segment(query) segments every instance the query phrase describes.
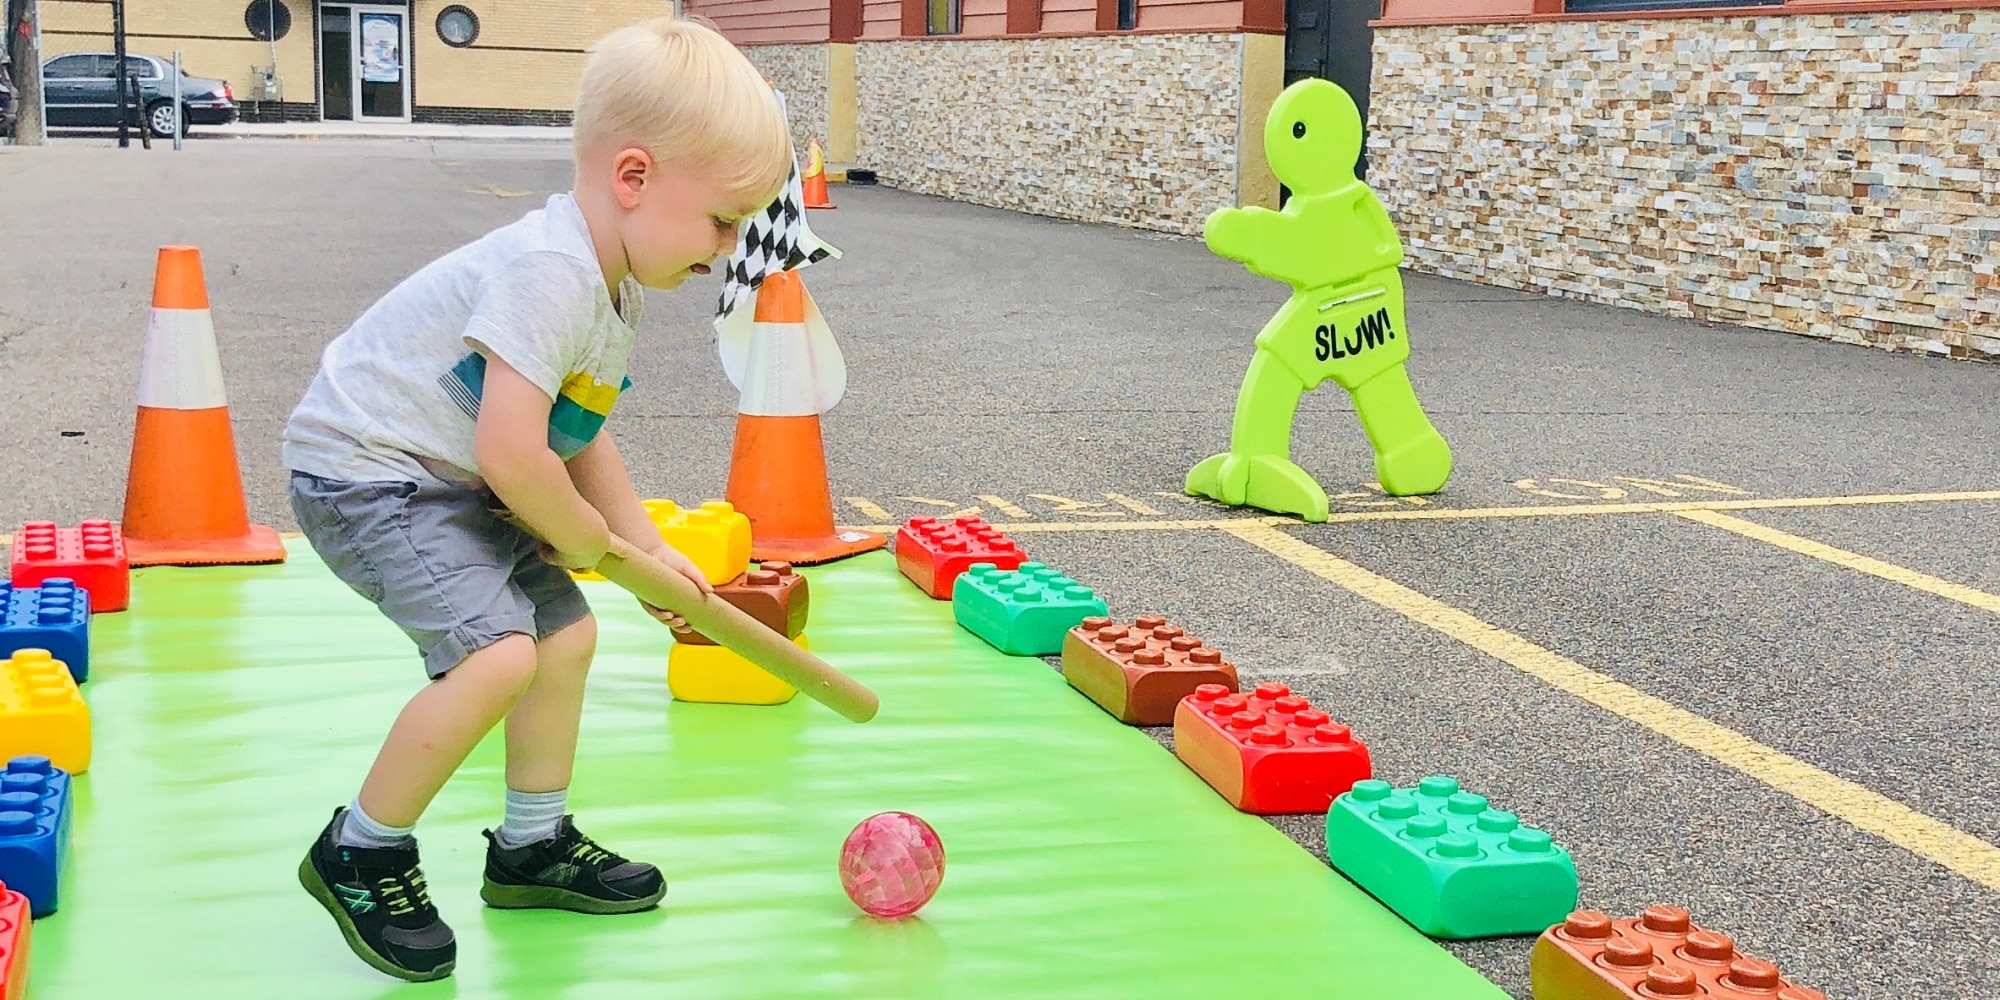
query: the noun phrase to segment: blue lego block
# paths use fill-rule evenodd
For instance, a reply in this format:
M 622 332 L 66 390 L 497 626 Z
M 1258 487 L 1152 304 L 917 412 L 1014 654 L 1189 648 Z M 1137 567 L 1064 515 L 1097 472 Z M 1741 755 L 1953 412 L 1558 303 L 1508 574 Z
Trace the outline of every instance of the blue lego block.
M 0 661 L 23 649 L 43 649 L 67 665 L 75 681 L 80 684 L 88 677 L 90 601 L 87 591 L 65 578 L 50 578 L 37 587 L 14 587 L 0 581 Z
M 1363 780 L 1335 799 L 1327 817 L 1327 850 L 1333 866 L 1422 932 L 1433 937 L 1454 939 L 1533 934 L 1562 922 L 1578 902 L 1578 876 L 1571 856 L 1545 832 L 1522 824 L 1513 813 L 1491 808 L 1485 796 L 1467 792 L 1451 776 L 1431 775 L 1412 788 L 1398 789 L 1381 780 Z
M 29 898 L 31 915 L 38 919 L 57 911 L 57 891 L 59 874 L 66 859 L 71 817 L 71 777 L 65 770 L 54 767 L 46 756 L 35 755 L 12 758 L 0 776 L 0 882 Z
M 1025 562 L 1016 570 L 999 570 L 994 563 L 975 563 L 955 581 L 952 594 L 954 616 L 959 624 L 1009 655 L 1040 656 L 1060 654 L 1066 634 L 1088 617 L 1108 615 L 1108 606 L 1089 589 L 1041 563 Z

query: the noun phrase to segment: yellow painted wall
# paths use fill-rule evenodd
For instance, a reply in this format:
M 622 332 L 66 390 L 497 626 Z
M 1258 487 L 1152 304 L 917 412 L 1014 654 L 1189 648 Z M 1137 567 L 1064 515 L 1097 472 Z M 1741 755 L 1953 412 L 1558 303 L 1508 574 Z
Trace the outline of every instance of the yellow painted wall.
M 130 52 L 170 60 L 174 51 L 181 51 L 185 70 L 192 75 L 230 81 L 239 102 L 251 99 L 252 67 L 272 64 L 271 44 L 251 38 L 243 19 L 248 0 L 127 0 L 127 47 Z M 113 51 L 110 6 L 43 0 L 40 6 L 44 58 L 76 51 Z M 289 0 L 294 26 L 277 44 L 277 65 L 284 101 L 309 102 L 318 100 L 310 10 L 303 0 Z
M 411 13 L 412 73 L 416 105 L 547 110 L 570 110 L 585 57 L 584 51 L 594 40 L 623 25 L 672 12 L 672 0 L 416 0 Z M 251 38 L 243 19 L 248 0 L 127 0 L 128 49 L 137 53 L 168 58 L 178 49 L 190 73 L 230 80 L 239 101 L 251 99 L 252 66 L 271 64 L 271 45 Z M 111 51 L 110 9 L 107 5 L 41 0 L 44 51 L 48 56 L 77 51 Z M 317 102 L 313 0 L 284 0 L 292 14 L 292 30 L 277 43 L 277 61 L 283 101 Z M 470 8 L 480 20 L 480 34 L 470 48 L 446 46 L 436 33 L 437 14 L 454 3 Z
M 418 0 L 413 25 L 415 59 L 416 103 L 427 106 L 486 107 L 571 110 L 588 46 L 612 30 L 634 22 L 672 13 L 671 0 L 575 0 L 559 3 L 548 0 Z M 437 13 L 455 2 L 473 11 L 481 23 L 480 34 L 472 47 L 461 49 L 445 45 L 436 32 Z M 512 49 L 546 49 L 570 51 L 516 51 Z
M 1240 112 L 1239 136 L 1238 205 L 1278 209 L 1280 185 L 1269 165 L 1264 148 L 1264 128 L 1272 106 L 1284 88 L 1284 36 L 1246 33 L 1242 37 L 1243 105 Z

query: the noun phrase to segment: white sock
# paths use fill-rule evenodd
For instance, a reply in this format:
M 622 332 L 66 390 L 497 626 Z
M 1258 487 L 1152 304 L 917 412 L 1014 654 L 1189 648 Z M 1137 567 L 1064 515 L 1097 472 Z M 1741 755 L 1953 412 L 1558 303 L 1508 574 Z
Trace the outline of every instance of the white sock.
M 398 848 L 408 846 L 415 826 L 394 827 L 383 824 L 369 816 L 363 809 L 357 795 L 350 805 L 341 829 L 337 834 L 337 842 L 345 846 L 371 848 Z
M 506 792 L 504 821 L 496 833 L 496 837 L 504 848 L 516 848 L 553 837 L 566 810 L 567 789 L 538 793 L 523 792 L 510 788 Z

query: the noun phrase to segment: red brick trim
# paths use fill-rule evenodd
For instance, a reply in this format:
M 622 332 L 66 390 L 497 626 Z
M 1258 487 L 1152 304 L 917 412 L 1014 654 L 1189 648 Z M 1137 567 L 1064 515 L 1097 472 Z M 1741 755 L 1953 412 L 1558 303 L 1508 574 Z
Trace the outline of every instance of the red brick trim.
M 901 32 L 904 37 L 927 37 L 928 19 L 926 0 L 901 0 Z
M 1283 34 L 1282 29 L 1274 30 L 1255 29 L 1231 26 L 1208 28 L 1171 28 L 1137 29 L 1125 31 L 1094 31 L 1042 32 L 1018 34 L 968 35 L 928 35 L 859 37 L 855 44 L 903 42 L 966 42 L 989 41 L 1027 41 L 1041 39 L 1062 39 L 1118 36 L 1197 35 Z M 737 47 L 753 47 L 758 45 L 803 44 L 796 42 L 740 42 Z
M 1118 0 L 1097 0 L 1095 11 L 1095 28 L 1097 32 L 1115 32 L 1118 28 Z
M 850 43 L 855 41 L 863 29 L 863 0 L 830 0 L 829 17 L 829 40 L 836 43 Z
M 1242 28 L 1249 32 L 1283 34 L 1286 30 L 1285 16 L 1286 12 L 1286 0 L 1243 0 Z
M 1972 9 L 2000 9 L 2000 0 L 1789 0 L 1781 6 L 1720 7 L 1603 13 L 1561 13 L 1561 0 L 1521 0 L 1522 6 L 1535 5 L 1532 11 L 1471 17 L 1449 12 L 1459 5 L 1453 0 L 1406 0 L 1395 5 L 1410 13 L 1369 22 L 1375 28 L 1410 26 L 1462 24 L 1466 25 L 1552 22 L 1757 17 L 1821 14 L 1894 13 Z
M 1042 0 L 1007 0 L 1006 11 L 1006 32 L 1011 35 L 1027 35 L 1039 32 L 1042 20 Z

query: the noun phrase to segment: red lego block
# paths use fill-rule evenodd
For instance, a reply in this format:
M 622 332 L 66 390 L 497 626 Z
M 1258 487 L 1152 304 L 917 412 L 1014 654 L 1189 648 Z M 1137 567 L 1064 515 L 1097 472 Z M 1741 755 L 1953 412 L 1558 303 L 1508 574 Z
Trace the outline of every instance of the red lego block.
M 1158 615 L 1144 615 L 1127 627 L 1107 617 L 1092 616 L 1066 635 L 1062 652 L 1062 670 L 1067 682 L 1127 725 L 1170 726 L 1178 703 L 1204 684 L 1220 684 L 1233 693 L 1239 684 L 1236 668 L 1215 651 Z
M 715 587 L 715 593 L 725 601 L 748 614 L 772 630 L 780 632 L 790 639 L 796 639 L 806 628 L 809 612 L 809 593 L 805 578 L 796 573 L 790 563 L 770 559 L 727 583 Z M 676 639 L 691 645 L 716 645 L 712 640 L 694 631 Z
M 895 551 L 900 571 L 933 599 L 951 600 L 956 578 L 974 563 L 991 563 L 999 570 L 1017 570 L 1027 556 L 1018 545 L 978 517 L 960 517 L 948 523 L 933 517 L 914 517 L 896 534 Z
M 1647 909 L 1638 919 L 1615 919 L 1595 910 L 1579 910 L 1541 935 L 1531 953 L 1531 984 L 1535 1000 L 1669 1000 L 1683 996 L 1705 1000 L 1826 1000 L 1824 993 L 1787 982 L 1773 964 L 1739 954 L 1729 936 L 1694 925 L 1687 910 L 1677 906 L 1659 905 Z
M 13 537 L 11 564 L 11 584 L 16 587 L 34 587 L 51 578 L 69 578 L 89 593 L 92 613 L 125 610 L 129 601 L 129 566 L 120 528 L 108 520 L 84 520 L 78 528 L 61 528 L 49 521 L 29 521 Z
M 1334 798 L 1373 774 L 1367 747 L 1348 730 L 1279 683 L 1265 683 L 1250 693 L 1232 693 L 1222 684 L 1203 685 L 1179 703 L 1174 716 L 1175 754 L 1237 809 L 1252 814 L 1326 813 Z
M 25 995 L 28 969 L 31 922 L 29 902 L 23 894 L 9 890 L 4 884 L 0 884 L 0 1000 L 21 1000 Z

